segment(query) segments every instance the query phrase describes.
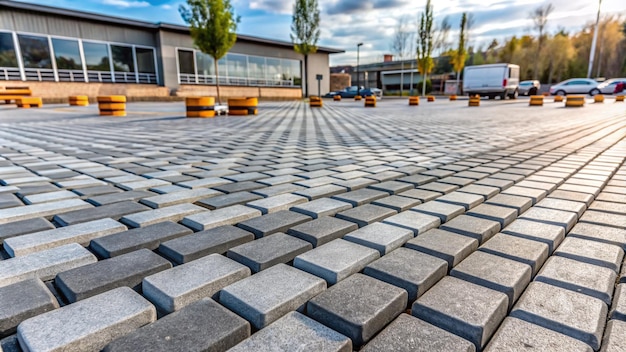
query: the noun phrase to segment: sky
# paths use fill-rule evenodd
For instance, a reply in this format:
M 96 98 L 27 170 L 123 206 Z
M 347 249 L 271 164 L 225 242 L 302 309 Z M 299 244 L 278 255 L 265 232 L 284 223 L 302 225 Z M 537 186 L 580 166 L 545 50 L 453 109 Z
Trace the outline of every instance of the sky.
M 318 0 L 321 13 L 321 36 L 319 45 L 346 50 L 344 54 L 332 54 L 330 60 L 331 66 L 356 64 L 356 44 L 362 42 L 360 64 L 382 61 L 383 54 L 392 53 L 391 43 L 399 23 L 404 19 L 411 31 L 416 31 L 418 14 L 424 10 L 426 0 Z M 535 8 L 551 3 L 555 8 L 548 20 L 548 32 L 555 32 L 561 29 L 571 32 L 579 31 L 585 24 L 595 21 L 599 2 L 592 0 L 433 0 L 435 22 L 439 23 L 447 16 L 452 26 L 448 40 L 451 46 L 455 46 L 461 15 L 464 11 L 473 14 L 474 24 L 470 34 L 470 44 L 476 47 L 488 45 L 494 38 L 501 42 L 514 35 L 535 34 L 528 14 Z M 184 24 L 177 9 L 183 0 L 22 0 L 20 1 L 154 22 Z M 295 0 L 231 0 L 236 13 L 242 18 L 237 33 L 286 41 L 290 41 L 291 16 Z M 602 15 L 620 14 L 626 20 L 626 0 L 602 0 Z

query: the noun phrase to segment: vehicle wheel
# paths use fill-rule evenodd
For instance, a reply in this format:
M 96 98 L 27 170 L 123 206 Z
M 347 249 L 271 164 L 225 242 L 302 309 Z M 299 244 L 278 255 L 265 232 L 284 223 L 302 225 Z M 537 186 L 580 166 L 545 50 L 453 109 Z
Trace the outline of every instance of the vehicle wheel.
M 495 96 L 493 95 L 489 95 L 488 98 L 490 100 L 494 100 L 495 98 Z
M 528 93 L 528 95 L 537 95 L 537 88 L 534 88 L 534 87 L 530 89 Z
M 505 100 L 507 95 L 506 92 L 507 91 L 503 92 L 500 96 L 500 100 Z
M 590 91 L 589 94 L 589 95 L 594 96 L 601 93 L 600 90 L 596 89 L 594 89 Z
M 509 97 L 511 99 L 517 99 L 519 94 L 519 93 L 517 89 L 513 92 L 515 93 L 510 94 Z
M 564 96 L 566 95 L 566 92 L 562 90 L 558 90 L 555 94 L 555 95 Z

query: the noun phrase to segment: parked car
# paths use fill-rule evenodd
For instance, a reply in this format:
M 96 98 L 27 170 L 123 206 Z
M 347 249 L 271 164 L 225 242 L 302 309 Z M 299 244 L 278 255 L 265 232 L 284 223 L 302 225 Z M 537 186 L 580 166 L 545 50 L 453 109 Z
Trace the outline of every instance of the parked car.
M 615 89 L 618 83 L 623 82 L 626 86 L 626 78 L 613 78 L 615 79 L 610 79 L 603 82 L 598 85 L 597 88 L 602 94 L 613 94 L 615 93 Z
M 498 95 L 503 101 L 507 96 L 512 99 L 518 98 L 519 90 L 519 74 L 520 70 L 518 65 L 503 63 L 505 64 L 496 64 L 469 66 L 465 67 L 463 78 L 463 91 L 471 96 L 477 95 L 490 97 L 488 99 L 493 99 Z
M 539 92 L 540 86 L 541 86 L 539 81 L 537 80 L 528 80 L 520 82 L 518 90 L 520 95 L 535 95 Z
M 600 93 L 600 90 L 596 87 L 598 87 L 598 82 L 592 79 L 580 78 L 574 78 L 572 79 L 568 79 L 550 87 L 550 94 L 553 95 L 581 94 L 586 94 L 595 95 Z
M 376 93 L 372 89 L 366 88 L 362 88 L 358 91 L 356 86 L 352 86 L 340 91 L 330 92 L 323 96 L 325 98 L 332 98 L 336 95 L 339 95 L 343 98 L 353 98 L 357 95 L 357 91 L 363 97 L 372 96 L 372 95 L 376 96 Z M 382 90 L 381 95 L 382 97 Z

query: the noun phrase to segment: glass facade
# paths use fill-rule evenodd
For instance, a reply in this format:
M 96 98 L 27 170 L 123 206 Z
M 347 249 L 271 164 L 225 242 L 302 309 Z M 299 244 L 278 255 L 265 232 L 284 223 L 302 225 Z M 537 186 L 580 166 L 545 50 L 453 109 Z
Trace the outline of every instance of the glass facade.
M 156 72 L 155 62 L 154 49 L 150 48 L 140 48 L 138 47 L 134 50 L 136 51 L 137 67 L 137 71 L 140 73 L 150 73 L 155 74 Z
M 7 67 L 14 68 L 18 67 L 18 63 L 12 33 L 0 33 L 0 67 Z
M 111 45 L 111 52 L 112 54 L 114 71 L 119 72 L 134 72 L 134 65 L 133 52 L 132 47 L 113 45 Z
M 45 37 L 26 35 L 18 35 L 18 39 L 23 62 L 25 68 L 37 68 L 52 69 L 52 63 L 48 39 Z
M 87 70 L 96 71 L 111 71 L 108 49 L 106 44 L 99 43 L 83 42 L 83 47 L 86 65 Z
M 52 38 L 52 43 L 56 61 L 57 69 L 78 70 L 82 70 L 82 62 L 80 54 L 79 43 L 75 40 L 68 40 L 62 39 Z

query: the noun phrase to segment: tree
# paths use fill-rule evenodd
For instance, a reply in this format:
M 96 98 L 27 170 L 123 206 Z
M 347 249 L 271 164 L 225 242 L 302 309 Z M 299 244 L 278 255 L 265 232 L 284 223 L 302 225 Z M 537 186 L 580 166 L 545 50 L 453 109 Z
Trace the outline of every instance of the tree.
M 435 38 L 433 45 L 433 50 L 441 55 L 441 53 L 447 51 L 449 44 L 448 39 L 451 26 L 448 15 L 442 19 L 442 20 L 439 26 L 435 27 L 434 33 L 436 33 Z
M 460 82 L 460 72 L 464 68 L 467 55 L 466 45 L 467 25 L 467 13 L 463 12 L 461 19 L 459 37 L 457 50 L 453 52 L 451 62 L 456 73 L 456 79 L 457 93 L 460 92 L 459 86 Z
M 189 25 L 192 38 L 196 47 L 204 53 L 210 55 L 214 61 L 214 68 L 216 76 L 216 83 L 218 103 L 221 104 L 220 88 L 219 81 L 218 66 L 217 62 L 232 48 L 236 41 L 237 35 L 236 36 L 237 25 L 240 21 L 240 17 L 235 15 L 230 0 L 187 0 L 187 6 L 180 5 L 179 12 L 184 21 Z
M 320 21 L 320 12 L 317 0 L 296 0 L 293 8 L 293 12 L 291 30 L 291 39 L 294 44 L 294 50 L 298 53 L 304 56 L 305 97 L 308 97 L 308 55 L 317 52 L 317 45 L 320 35 L 319 23 Z
M 433 43 L 433 7 L 430 0 L 427 0 L 424 12 L 420 15 L 417 46 L 417 63 L 419 71 L 422 73 L 423 79 L 422 78 L 423 84 L 422 95 L 425 95 L 426 87 L 427 75 L 433 70 L 434 64 L 432 57 Z
M 547 5 L 538 7 L 529 14 L 529 16 L 533 21 L 534 27 L 538 32 L 538 36 L 536 57 L 540 56 L 544 41 L 544 33 L 547 23 L 549 15 L 553 12 L 554 8 L 551 3 L 547 4 Z M 534 60 L 533 79 L 537 79 L 538 75 L 539 67 L 539 60 Z
M 403 75 L 404 67 L 404 59 L 413 51 L 411 46 L 412 38 L 412 33 L 408 29 L 408 20 L 406 16 L 402 16 L 399 20 L 396 27 L 390 47 L 391 51 L 398 56 L 401 62 L 400 92 L 401 97 L 403 93 L 404 83 L 404 79 Z

